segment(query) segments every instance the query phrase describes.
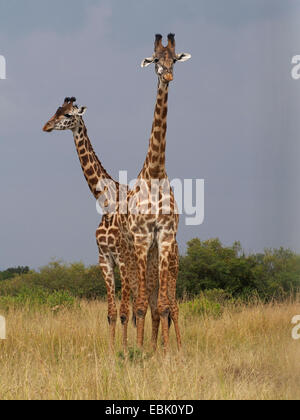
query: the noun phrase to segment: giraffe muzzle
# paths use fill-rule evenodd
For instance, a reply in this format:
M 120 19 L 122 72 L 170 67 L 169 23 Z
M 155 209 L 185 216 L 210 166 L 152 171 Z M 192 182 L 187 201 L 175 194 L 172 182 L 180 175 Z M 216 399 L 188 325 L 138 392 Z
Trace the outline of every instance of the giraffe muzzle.
M 164 80 L 168 82 L 174 81 L 173 80 L 173 75 L 170 73 L 168 73 L 164 75 Z
M 48 124 L 47 122 L 43 128 L 43 131 L 46 132 L 50 133 L 51 132 L 52 132 L 54 128 L 53 124 L 52 124 L 48 122 Z

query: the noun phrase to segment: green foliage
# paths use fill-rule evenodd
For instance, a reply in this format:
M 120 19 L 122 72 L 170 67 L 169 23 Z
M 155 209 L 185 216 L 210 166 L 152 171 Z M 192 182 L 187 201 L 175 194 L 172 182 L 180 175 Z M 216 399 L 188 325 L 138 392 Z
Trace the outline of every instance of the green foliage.
M 220 289 L 233 296 L 248 299 L 254 296 L 258 296 L 265 300 L 283 298 L 300 289 L 300 257 L 289 250 L 279 249 L 266 250 L 264 254 L 245 255 L 239 242 L 234 243 L 232 247 L 224 247 L 218 239 L 203 241 L 199 239 L 194 239 L 188 243 L 187 254 L 180 259 L 180 267 L 177 292 L 179 297 L 193 297 L 199 295 L 203 290 Z
M 238 299 L 247 300 L 257 298 L 267 301 L 273 299 L 282 299 L 300 290 L 300 256 L 289 250 L 281 249 L 269 249 L 260 254 L 246 255 L 243 251 L 240 243 L 236 242 L 231 246 L 223 246 L 219 239 L 213 239 L 205 241 L 194 239 L 189 242 L 186 255 L 180 257 L 180 267 L 177 285 L 177 294 L 178 298 L 192 301 L 186 304 L 190 313 L 198 314 L 212 314 L 217 317 L 225 303 Z M 96 266 L 85 267 L 83 263 L 66 264 L 60 261 L 54 261 L 37 271 L 29 271 L 29 267 L 20 267 L 0 273 L 0 299 L 2 303 L 11 299 L 15 302 L 30 302 L 34 304 L 38 302 L 50 306 L 61 306 L 68 302 L 69 298 L 80 298 L 93 299 L 106 297 L 106 286 L 100 268 Z M 116 292 L 119 297 L 121 287 L 119 275 L 116 270 Z
M 191 301 L 185 302 L 181 304 L 181 309 L 185 317 L 196 316 L 210 317 L 219 318 L 222 314 L 222 308 L 220 304 L 215 302 L 211 301 L 204 296 L 199 297 L 195 298 Z
M 75 305 L 76 299 L 69 292 L 65 291 L 60 291 L 50 292 L 50 291 L 40 287 L 29 287 L 23 286 L 18 292 L 13 295 L 0 296 L 0 308 L 3 310 L 7 310 L 12 307 L 17 307 L 19 306 L 33 308 L 44 306 L 51 308 L 53 311 L 57 311 L 62 308 L 71 307 Z
M 29 267 L 25 267 L 20 266 L 15 268 L 10 268 L 5 271 L 1 272 L 0 273 L 0 281 L 2 280 L 6 280 L 14 277 L 17 275 L 27 274 L 29 271 Z
M 49 264 L 41 268 L 39 272 L 31 271 L 23 275 L 15 276 L 9 280 L 5 280 L 0 283 L 0 296 L 17 296 L 24 288 L 41 290 L 42 289 L 49 293 L 66 291 L 75 297 L 88 299 L 103 298 L 106 296 L 106 289 L 104 280 L 100 268 L 97 266 L 86 267 L 81 263 L 65 264 L 60 261 L 54 261 Z M 119 293 L 121 287 L 118 273 L 116 273 L 116 292 Z
M 211 289 L 204 292 L 202 292 L 191 300 L 182 302 L 180 305 L 181 311 L 185 317 L 189 317 L 194 316 L 199 317 L 208 317 L 219 318 L 222 314 L 225 307 L 237 303 L 237 302 L 232 296 L 232 295 L 220 289 Z

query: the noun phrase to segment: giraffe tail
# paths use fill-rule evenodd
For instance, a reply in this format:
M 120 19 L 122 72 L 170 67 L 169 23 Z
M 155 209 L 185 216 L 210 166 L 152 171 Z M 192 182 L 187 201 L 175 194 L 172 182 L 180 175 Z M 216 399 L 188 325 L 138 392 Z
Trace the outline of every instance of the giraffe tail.
M 168 324 L 169 330 L 171 327 L 172 323 L 172 319 L 171 315 L 169 315 L 168 320 Z
M 137 326 L 136 314 L 134 313 L 133 312 L 132 318 L 132 322 L 134 327 L 136 328 Z

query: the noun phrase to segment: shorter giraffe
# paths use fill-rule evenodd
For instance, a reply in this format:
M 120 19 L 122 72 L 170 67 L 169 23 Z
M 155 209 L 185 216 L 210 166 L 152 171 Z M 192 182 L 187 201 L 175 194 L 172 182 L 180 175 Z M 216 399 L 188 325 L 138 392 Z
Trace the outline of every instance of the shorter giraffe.
M 86 107 L 75 106 L 76 98 L 66 98 L 63 104 L 45 125 L 43 130 L 49 133 L 55 130 L 72 130 L 76 148 L 85 178 L 94 197 L 101 202 L 106 210 L 113 209 L 104 215 L 96 232 L 96 236 L 99 252 L 99 262 L 106 284 L 108 300 L 108 319 L 110 327 L 110 347 L 114 348 L 117 316 L 117 309 L 115 295 L 115 287 L 114 266 L 119 265 L 122 287 L 122 294 L 120 310 L 120 315 L 123 331 L 123 343 L 124 351 L 127 352 L 127 330 L 129 318 L 130 291 L 133 297 L 133 319 L 136 313 L 135 304 L 138 293 L 138 288 L 135 256 L 126 237 L 120 228 L 120 224 L 125 216 L 119 214 L 119 199 L 120 185 L 112 179 L 103 167 L 95 153 L 88 136 L 86 127 L 82 117 L 86 111 Z M 157 322 L 157 310 L 155 296 L 155 287 L 151 285 L 151 299 L 150 304 L 152 313 L 153 323 Z M 149 284 L 153 285 L 157 282 L 158 274 L 155 266 L 149 265 L 148 272 Z M 152 342 L 157 341 L 156 329 L 153 328 Z

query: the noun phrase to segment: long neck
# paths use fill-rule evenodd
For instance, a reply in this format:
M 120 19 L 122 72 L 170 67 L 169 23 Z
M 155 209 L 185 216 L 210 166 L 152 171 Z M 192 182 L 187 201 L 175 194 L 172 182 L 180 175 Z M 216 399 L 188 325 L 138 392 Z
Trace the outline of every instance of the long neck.
M 74 139 L 76 148 L 83 172 L 90 189 L 95 198 L 98 199 L 101 197 L 101 202 L 105 208 L 109 207 L 118 200 L 118 196 L 119 188 L 119 184 L 110 177 L 102 165 L 93 149 L 92 145 L 87 134 L 87 129 L 82 119 L 80 125 L 73 130 Z M 115 190 L 116 194 L 112 191 Z
M 166 141 L 167 124 L 168 104 L 168 84 L 159 82 L 153 124 L 147 156 L 139 178 L 148 179 L 162 179 L 166 177 L 165 163 Z

